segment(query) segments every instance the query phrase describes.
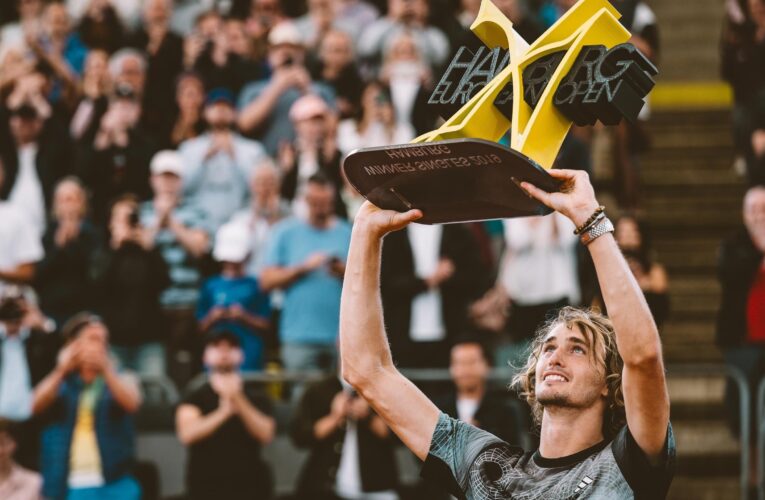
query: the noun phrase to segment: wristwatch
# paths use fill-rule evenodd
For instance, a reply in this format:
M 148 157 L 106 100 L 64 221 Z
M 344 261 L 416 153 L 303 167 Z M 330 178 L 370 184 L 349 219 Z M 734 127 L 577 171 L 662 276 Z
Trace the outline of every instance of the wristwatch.
M 607 233 L 614 232 L 614 227 L 611 221 L 607 218 L 603 218 L 600 222 L 593 226 L 588 230 L 580 235 L 580 240 L 583 245 L 586 246 L 599 237 Z

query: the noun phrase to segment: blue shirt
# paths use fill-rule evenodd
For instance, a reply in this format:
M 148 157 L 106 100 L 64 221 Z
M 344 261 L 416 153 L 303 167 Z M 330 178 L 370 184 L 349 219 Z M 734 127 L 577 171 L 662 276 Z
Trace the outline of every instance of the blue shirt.
M 282 315 L 280 319 L 280 338 L 285 343 L 334 344 L 339 330 L 339 315 L 342 281 L 330 273 L 327 267 L 322 267 L 305 275 L 286 289 Z M 343 220 L 336 218 L 329 228 L 319 229 L 298 218 L 290 218 L 281 222 L 274 227 L 271 239 L 265 250 L 264 267 L 290 267 L 301 264 L 312 254 L 321 252 L 346 262 L 351 233 L 351 226 Z
M 271 311 L 268 294 L 262 291 L 258 282 L 255 278 L 248 276 L 233 279 L 222 276 L 214 276 L 207 280 L 202 287 L 197 308 L 197 319 L 200 320 L 206 316 L 212 308 L 217 307 L 227 308 L 233 305 L 238 305 L 251 314 L 270 319 Z M 263 332 L 251 328 L 238 321 L 222 320 L 212 325 L 212 330 L 228 330 L 239 337 L 244 355 L 243 370 L 260 370 L 263 366 Z
M 0 366 L 0 417 L 15 421 L 23 421 L 31 417 L 32 399 L 33 391 L 28 363 L 26 355 L 25 342 L 29 335 L 29 330 L 23 330 L 17 335 L 9 336 L 2 325 L 0 325 L 0 339 L 2 339 L 2 362 Z

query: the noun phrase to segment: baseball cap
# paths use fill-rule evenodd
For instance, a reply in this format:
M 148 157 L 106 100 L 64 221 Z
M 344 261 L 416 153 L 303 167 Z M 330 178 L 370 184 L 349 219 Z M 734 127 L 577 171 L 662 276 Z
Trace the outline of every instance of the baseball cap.
M 150 167 L 152 175 L 157 175 L 169 173 L 181 177 L 184 170 L 181 157 L 175 150 L 164 150 L 155 154 L 151 161 Z
M 230 106 L 234 106 L 234 96 L 232 92 L 228 89 L 224 87 L 220 87 L 213 89 L 208 93 L 206 98 L 205 105 L 208 106 L 219 103 L 224 103 Z
M 294 122 L 300 121 L 319 116 L 325 116 L 330 110 L 326 102 L 320 97 L 314 94 L 307 94 L 295 100 L 289 111 L 289 118 Z
M 303 40 L 300 32 L 293 22 L 287 21 L 282 21 L 272 28 L 268 36 L 268 42 L 271 46 L 284 45 L 303 46 Z
M 223 225 L 216 233 L 213 256 L 216 261 L 223 262 L 244 262 L 251 250 L 251 244 L 249 232 L 246 226 L 240 223 L 230 222 Z

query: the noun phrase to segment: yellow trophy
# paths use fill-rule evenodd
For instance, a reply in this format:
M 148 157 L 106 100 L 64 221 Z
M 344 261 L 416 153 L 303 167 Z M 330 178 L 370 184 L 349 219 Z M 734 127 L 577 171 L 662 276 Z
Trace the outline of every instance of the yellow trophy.
M 530 46 L 514 30 L 512 24 L 490 0 L 484 0 L 471 30 L 487 48 L 507 50 L 506 64 L 440 127 L 415 139 L 410 144 L 355 150 L 344 159 L 343 171 L 350 184 L 374 204 L 382 208 L 403 211 L 418 207 L 423 213 L 422 223 L 448 223 L 547 214 L 549 209 L 527 196 L 518 184 L 524 180 L 550 192 L 558 189 L 557 183 L 548 173 L 572 124 L 591 125 L 599 120 L 607 125 L 615 125 L 623 118 L 635 120 L 653 86 L 657 70 L 629 41 L 630 33 L 619 22 L 620 13 L 606 0 L 581 0 Z M 431 96 L 431 102 L 452 102 L 458 96 L 464 97 L 464 83 L 442 78 Z M 510 130 L 510 148 L 496 143 Z

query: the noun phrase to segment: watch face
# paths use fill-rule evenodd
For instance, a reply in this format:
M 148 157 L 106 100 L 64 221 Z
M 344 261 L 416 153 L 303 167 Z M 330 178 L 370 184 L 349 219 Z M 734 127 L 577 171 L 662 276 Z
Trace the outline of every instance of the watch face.
M 549 214 L 551 210 L 528 195 L 519 185 L 525 180 L 548 192 L 556 191 L 560 184 L 535 162 L 516 151 L 492 142 L 478 139 L 455 139 L 424 143 L 360 149 L 348 154 L 343 163 L 343 171 L 349 183 L 365 197 L 380 208 L 404 211 L 415 208 L 423 210 L 423 217 L 418 222 L 427 224 L 461 222 Z

